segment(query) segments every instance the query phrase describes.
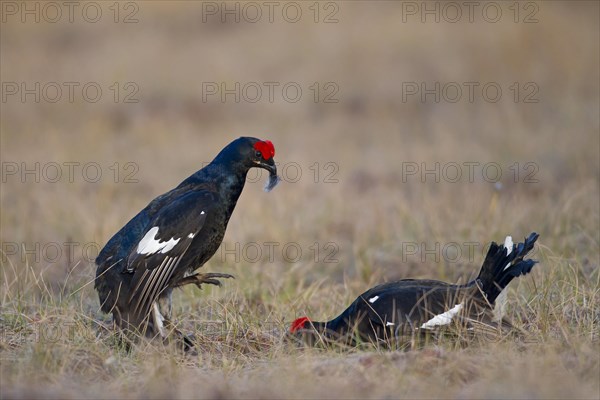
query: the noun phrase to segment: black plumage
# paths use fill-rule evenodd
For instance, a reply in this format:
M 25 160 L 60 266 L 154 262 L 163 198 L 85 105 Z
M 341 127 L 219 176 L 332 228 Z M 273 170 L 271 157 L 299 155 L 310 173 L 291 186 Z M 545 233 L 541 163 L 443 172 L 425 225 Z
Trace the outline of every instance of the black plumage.
M 155 198 L 111 238 L 96 258 L 97 268 L 95 286 L 98 292 L 102 311 L 113 314 L 114 322 L 121 328 L 132 330 L 151 336 L 158 334 L 165 337 L 171 318 L 171 297 L 173 288 L 187 284 L 220 284 L 219 278 L 228 278 L 232 275 L 218 273 L 192 274 L 212 257 L 222 242 L 228 222 L 244 186 L 248 170 L 253 167 L 263 168 L 269 171 L 268 191 L 278 183 L 277 171 L 274 160 L 274 148 L 271 142 L 248 137 L 242 137 L 232 142 L 223 149 L 210 164 L 193 174 L 172 190 Z
M 417 333 L 431 332 L 452 322 L 470 326 L 479 322 L 490 322 L 495 319 L 493 312 L 496 299 L 513 278 L 529 273 L 537 261 L 524 258 L 532 249 L 539 235 L 534 232 L 521 243 L 513 245 L 509 239 L 504 246 L 492 242 L 478 276 L 475 280 L 463 285 L 456 285 L 434 280 L 424 280 L 408 279 L 382 284 L 371 289 L 362 294 L 339 316 L 328 322 L 314 322 L 306 317 L 296 319 L 291 325 L 290 333 L 312 343 L 320 339 L 329 339 L 352 344 L 358 341 L 386 341 L 404 336 L 412 336 Z

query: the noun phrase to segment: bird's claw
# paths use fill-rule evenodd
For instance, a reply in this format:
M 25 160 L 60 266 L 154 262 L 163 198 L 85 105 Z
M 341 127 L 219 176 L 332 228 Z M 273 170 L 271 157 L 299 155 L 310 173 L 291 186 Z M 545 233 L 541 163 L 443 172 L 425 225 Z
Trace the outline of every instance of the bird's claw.
M 233 278 L 235 279 L 233 275 L 222 273 L 208 273 L 204 274 L 198 274 L 199 276 L 195 284 L 200 290 L 203 283 L 207 284 L 211 284 L 220 287 L 222 286 L 222 282 L 217 279 L 226 278 Z
M 221 287 L 222 283 L 217 279 L 224 278 L 235 278 L 234 276 L 229 274 L 223 273 L 198 273 L 184 278 L 178 282 L 177 286 L 182 286 L 188 284 L 194 284 L 201 289 L 201 284 L 210 284 Z

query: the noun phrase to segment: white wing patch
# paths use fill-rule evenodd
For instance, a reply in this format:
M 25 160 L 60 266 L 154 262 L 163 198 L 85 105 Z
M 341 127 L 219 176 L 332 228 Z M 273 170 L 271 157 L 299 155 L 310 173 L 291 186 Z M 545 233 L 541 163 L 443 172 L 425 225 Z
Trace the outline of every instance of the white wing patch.
M 194 233 L 190 233 L 189 235 L 188 233 L 188 238 L 193 239 L 195 235 Z
M 453 317 L 461 311 L 463 307 L 462 303 L 456 305 L 451 309 L 441 314 L 437 315 L 428 321 L 422 324 L 421 327 L 423 329 L 429 329 L 433 327 L 438 326 L 446 325 L 451 323 Z
M 369 299 L 370 304 L 371 303 L 373 303 L 379 299 L 379 296 L 375 296 Z
M 386 326 L 393 326 L 396 325 L 392 322 L 386 322 Z
M 166 253 L 172 249 L 179 242 L 181 238 L 176 239 L 172 238 L 168 240 L 163 242 L 156 239 L 159 229 L 158 227 L 152 227 L 146 234 L 139 243 L 137 249 L 137 253 L 147 255 L 154 254 L 158 252 L 162 253 Z

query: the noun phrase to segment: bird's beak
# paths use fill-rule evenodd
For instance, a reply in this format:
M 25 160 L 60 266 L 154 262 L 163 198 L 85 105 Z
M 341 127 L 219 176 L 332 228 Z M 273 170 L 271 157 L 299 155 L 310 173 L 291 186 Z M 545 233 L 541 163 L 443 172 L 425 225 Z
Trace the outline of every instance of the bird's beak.
M 268 192 L 270 191 L 279 183 L 280 179 L 277 175 L 277 170 L 275 162 L 273 156 L 268 160 L 262 160 L 257 163 L 257 167 L 265 169 L 269 172 L 269 178 L 264 188 L 265 191 Z
M 263 168 L 269 171 L 270 175 L 277 175 L 277 170 L 275 162 L 273 157 L 272 157 L 268 160 L 261 160 L 260 164 L 259 164 L 261 168 Z

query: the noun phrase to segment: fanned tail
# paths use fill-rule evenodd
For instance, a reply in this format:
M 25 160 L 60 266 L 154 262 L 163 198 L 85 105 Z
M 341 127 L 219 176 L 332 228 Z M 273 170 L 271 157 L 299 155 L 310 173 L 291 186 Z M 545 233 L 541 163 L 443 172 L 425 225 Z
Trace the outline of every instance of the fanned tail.
M 535 243 L 539 236 L 537 233 L 533 232 L 526 238 L 524 242 L 516 245 L 512 244 L 512 238 L 507 237 L 504 245 L 499 245 L 492 241 L 478 277 L 479 284 L 489 303 L 494 304 L 495 300 L 506 286 L 510 283 L 513 278 L 529 273 L 537 261 L 523 258 L 533 249 Z

